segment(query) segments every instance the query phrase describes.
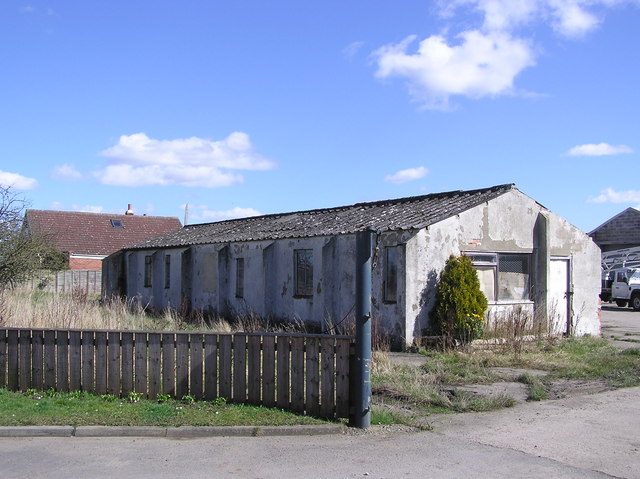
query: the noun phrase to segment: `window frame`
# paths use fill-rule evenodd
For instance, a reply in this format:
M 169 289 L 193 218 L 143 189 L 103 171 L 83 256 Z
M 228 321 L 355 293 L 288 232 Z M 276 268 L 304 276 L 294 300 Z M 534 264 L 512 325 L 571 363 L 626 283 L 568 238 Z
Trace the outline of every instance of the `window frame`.
M 479 252 L 469 251 L 462 254 L 469 256 L 475 271 L 484 270 L 493 270 L 493 298 L 487 298 L 488 303 L 532 302 L 532 253 L 524 252 Z M 521 273 L 526 275 L 526 282 L 525 286 L 526 298 L 506 298 L 501 295 L 501 290 L 500 286 L 504 284 L 504 280 L 501 281 L 501 275 L 510 273 L 506 271 L 501 271 L 501 264 L 507 261 L 507 256 L 515 256 L 526 257 L 526 273 Z
M 235 297 L 238 298 L 244 298 L 244 276 L 245 270 L 244 272 L 245 265 L 244 258 L 236 258 L 236 274 Z
M 398 265 L 400 250 L 399 244 L 392 246 L 384 246 L 384 262 L 383 297 L 383 302 L 388 303 L 397 303 L 398 299 Z M 389 257 L 393 255 L 393 259 Z
M 164 282 L 164 288 L 168 290 L 171 286 L 171 255 L 167 254 L 165 255 Z
M 153 285 L 153 255 L 144 255 L 144 288 L 151 288 Z
M 294 297 L 307 298 L 313 296 L 313 249 L 307 248 L 302 249 L 294 249 L 293 268 L 294 266 Z

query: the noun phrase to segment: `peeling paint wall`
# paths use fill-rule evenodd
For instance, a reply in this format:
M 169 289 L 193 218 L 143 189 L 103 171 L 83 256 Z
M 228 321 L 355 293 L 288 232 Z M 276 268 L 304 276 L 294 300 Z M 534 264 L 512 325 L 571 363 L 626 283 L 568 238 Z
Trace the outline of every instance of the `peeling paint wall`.
M 497 198 L 420 230 L 384 232 L 377 238 L 372 279 L 372 312 L 375 330 L 381 333 L 390 333 L 408 345 L 430 328 L 429 311 L 433 308 L 438 277 L 450 255 L 458 255 L 464 252 L 527 253 L 532 255 L 531 300 L 492 302 L 490 315 L 496 317 L 518 308 L 532 315 L 546 316 L 550 311 L 545 299 L 550 295 L 548 265 L 551 258 L 568 260 L 571 270 L 570 312 L 573 331 L 579 334 L 599 334 L 598 303 L 600 253 L 597 247 L 587 235 L 515 189 Z M 253 313 L 263 316 L 316 322 L 326 331 L 338 323 L 342 326 L 353 320 L 355 300 L 355 234 L 346 234 L 333 237 L 296 238 L 284 240 L 202 245 L 156 251 L 130 251 L 125 262 L 127 294 L 159 309 L 169 306 L 177 307 L 185 300 L 192 308 L 222 313 Z M 312 294 L 296 295 L 294 254 L 295 250 L 311 250 L 313 273 Z M 396 247 L 397 261 L 396 296 L 392 299 L 384 297 L 387 247 Z M 145 255 L 154 255 L 154 286 L 144 288 Z M 168 254 L 171 258 L 171 288 L 165 288 L 163 269 Z M 235 289 L 240 257 L 243 261 L 244 281 L 241 295 Z M 116 285 L 118 281 L 112 279 L 107 283 Z

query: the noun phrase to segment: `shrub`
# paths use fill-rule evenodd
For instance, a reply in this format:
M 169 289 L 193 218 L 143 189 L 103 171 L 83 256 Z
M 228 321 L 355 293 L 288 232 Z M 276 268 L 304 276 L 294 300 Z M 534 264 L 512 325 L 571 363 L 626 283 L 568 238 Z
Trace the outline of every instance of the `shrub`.
M 488 306 L 486 298 L 480 289 L 480 284 L 476 272 L 473 268 L 470 258 L 464 256 L 456 257 L 452 255 L 447 261 L 444 269 L 440 274 L 434 307 L 431 313 L 431 318 L 439 332 L 443 337 L 447 346 L 451 346 L 457 342 L 464 344 L 475 339 L 482 337 L 484 329 L 484 314 Z

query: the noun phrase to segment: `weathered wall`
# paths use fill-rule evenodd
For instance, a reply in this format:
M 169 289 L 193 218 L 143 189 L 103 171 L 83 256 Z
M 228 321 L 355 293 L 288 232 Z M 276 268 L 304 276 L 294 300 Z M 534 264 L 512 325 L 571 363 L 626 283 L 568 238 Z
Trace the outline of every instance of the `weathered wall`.
M 490 315 L 496 316 L 517 307 L 536 315 L 546 316 L 548 307 L 545 301 L 549 294 L 547 265 L 550 258 L 560 257 L 569 259 L 572 272 L 572 321 L 577 333 L 598 334 L 599 249 L 586 235 L 515 189 L 498 198 L 421 230 L 383 233 L 378 237 L 372 279 L 372 312 L 376 329 L 403 338 L 407 345 L 430 328 L 428 312 L 433 308 L 438 276 L 450 255 L 465 252 L 532 253 L 532 300 L 490 302 Z M 168 306 L 177 307 L 186 299 L 192 308 L 225 313 L 255 313 L 259 315 L 316 322 L 325 330 L 336 324 L 352 321 L 355 301 L 355 235 L 193 246 L 188 249 L 129 252 L 126 260 L 128 297 L 139 296 L 142 302 L 160 309 Z M 294 252 L 299 248 L 313 251 L 313 295 L 301 297 L 295 295 Z M 398 245 L 397 297 L 395 301 L 384 301 L 385 248 Z M 144 288 L 144 256 L 153 253 L 154 275 L 152 288 Z M 244 294 L 240 298 L 236 293 L 237 258 L 244 258 Z M 166 255 L 171 255 L 171 288 L 165 288 L 163 272 Z

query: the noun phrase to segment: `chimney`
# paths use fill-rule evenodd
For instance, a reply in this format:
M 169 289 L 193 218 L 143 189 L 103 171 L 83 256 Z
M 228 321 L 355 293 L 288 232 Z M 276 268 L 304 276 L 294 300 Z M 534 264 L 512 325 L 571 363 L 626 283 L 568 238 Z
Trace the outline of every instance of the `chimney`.
M 131 203 L 130 205 L 129 203 L 128 206 L 126 213 L 125 211 L 125 215 L 132 215 L 134 214 Z

